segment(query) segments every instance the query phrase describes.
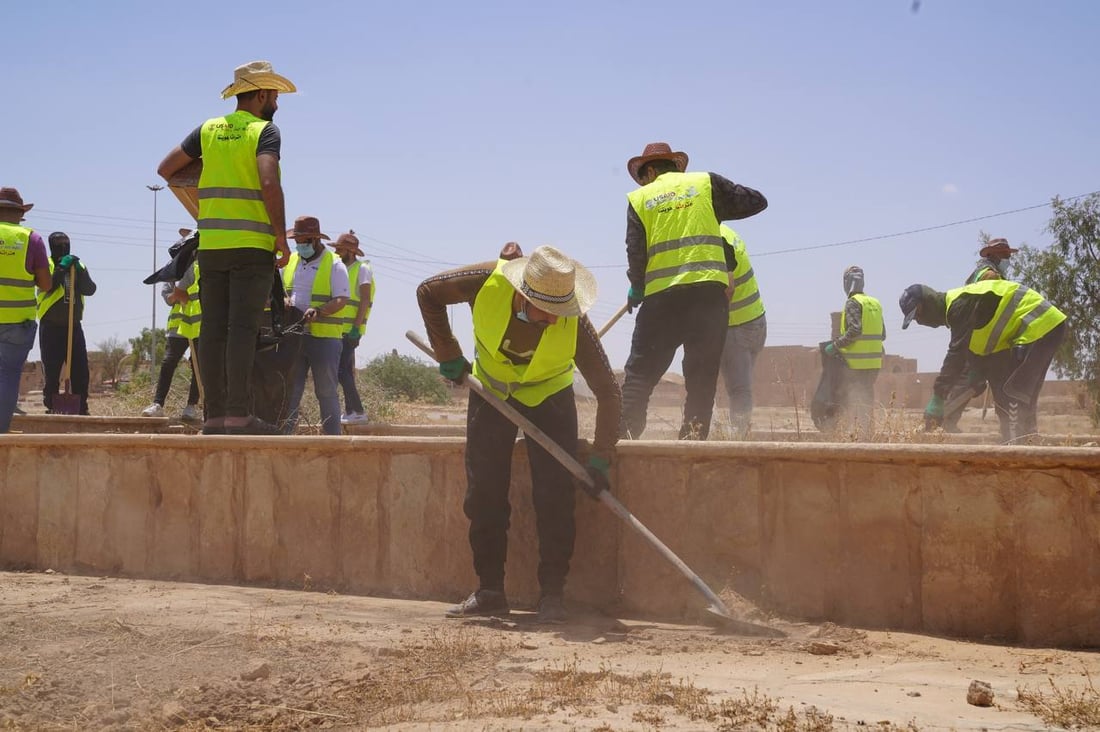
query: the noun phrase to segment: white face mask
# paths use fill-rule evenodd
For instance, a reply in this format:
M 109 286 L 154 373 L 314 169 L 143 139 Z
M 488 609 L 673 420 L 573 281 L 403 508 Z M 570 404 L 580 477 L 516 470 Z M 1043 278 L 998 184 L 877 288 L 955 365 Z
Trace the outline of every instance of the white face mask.
M 1009 264 L 1008 259 L 1002 259 L 994 262 L 994 267 L 1002 277 L 1007 277 L 1008 275 Z

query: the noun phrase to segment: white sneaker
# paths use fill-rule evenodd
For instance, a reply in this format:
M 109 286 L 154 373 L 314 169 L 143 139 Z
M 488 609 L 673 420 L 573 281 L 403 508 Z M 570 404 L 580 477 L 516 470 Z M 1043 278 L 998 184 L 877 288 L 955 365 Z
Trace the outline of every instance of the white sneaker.
M 369 417 L 363 412 L 354 412 L 343 415 L 341 419 L 341 424 L 347 425 L 350 424 L 363 424 L 369 422 Z
M 180 420 L 184 422 L 198 422 L 202 420 L 202 418 L 196 405 L 188 405 L 181 411 Z
M 141 415 L 145 417 L 164 417 L 164 410 L 162 404 L 154 403 L 141 412 Z

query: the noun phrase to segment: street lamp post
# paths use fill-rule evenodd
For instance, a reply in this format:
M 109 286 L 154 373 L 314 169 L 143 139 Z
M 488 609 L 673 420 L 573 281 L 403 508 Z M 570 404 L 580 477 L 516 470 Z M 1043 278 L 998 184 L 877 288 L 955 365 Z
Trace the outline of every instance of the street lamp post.
M 158 287 L 154 285 L 153 291 L 152 304 L 151 345 L 151 359 L 150 372 L 151 378 L 156 379 L 156 330 L 157 326 L 156 311 L 157 291 Z M 157 272 L 157 193 L 165 187 L 161 185 L 146 185 L 147 189 L 153 192 L 154 203 L 153 208 L 153 272 Z

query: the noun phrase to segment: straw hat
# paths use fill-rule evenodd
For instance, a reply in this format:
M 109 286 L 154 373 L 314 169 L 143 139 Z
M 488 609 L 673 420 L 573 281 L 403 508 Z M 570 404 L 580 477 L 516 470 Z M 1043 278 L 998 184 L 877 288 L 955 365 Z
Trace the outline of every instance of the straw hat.
M 295 239 L 304 238 L 331 240 L 329 236 L 321 232 L 318 218 L 311 216 L 298 216 L 294 223 L 294 227 L 286 232 L 286 237 Z
M 33 208 L 34 204 L 25 204 L 18 190 L 12 187 L 4 187 L 0 189 L 0 207 L 21 209 L 24 214 Z
M 523 297 L 539 309 L 560 317 L 578 317 L 586 312 L 596 300 L 597 282 L 589 270 L 554 247 L 544 245 L 535 249 L 531 256 L 514 259 L 502 265 L 501 272 Z
M 349 229 L 349 232 L 339 234 L 334 243 L 330 244 L 331 247 L 339 252 L 341 250 L 347 250 L 351 252 L 356 256 L 366 256 L 359 246 L 359 240 L 354 231 Z
M 991 255 L 998 255 L 1006 257 L 1019 251 L 1018 249 L 1010 247 L 1007 239 L 1001 238 L 997 238 L 989 241 L 979 252 L 979 257 L 988 257 Z
M 288 79 L 274 72 L 271 63 L 263 60 L 258 60 L 239 66 L 234 71 L 234 81 L 222 91 L 222 98 L 227 99 L 240 93 L 264 89 L 277 91 L 283 93 L 292 93 L 297 91 L 296 86 Z
M 656 160 L 670 160 L 674 162 L 680 172 L 685 171 L 688 163 L 688 155 L 681 151 L 673 152 L 668 144 L 664 142 L 655 142 L 646 145 L 641 155 L 631 158 L 627 165 L 631 178 L 641 185 L 643 184 L 638 175 L 640 168 L 649 162 Z

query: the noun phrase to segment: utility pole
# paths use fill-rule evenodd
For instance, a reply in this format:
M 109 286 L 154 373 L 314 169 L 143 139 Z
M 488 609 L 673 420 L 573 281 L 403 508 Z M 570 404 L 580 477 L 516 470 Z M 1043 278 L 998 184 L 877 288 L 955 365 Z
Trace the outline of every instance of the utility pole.
M 151 345 L 151 354 L 150 376 L 153 381 L 157 378 L 156 365 L 156 331 L 157 327 L 156 306 L 158 285 L 154 285 L 153 289 L 152 304 Z M 163 185 L 146 185 L 147 189 L 153 192 L 153 272 L 157 272 L 157 193 L 164 189 Z

